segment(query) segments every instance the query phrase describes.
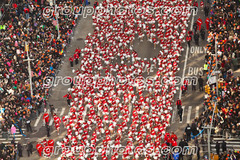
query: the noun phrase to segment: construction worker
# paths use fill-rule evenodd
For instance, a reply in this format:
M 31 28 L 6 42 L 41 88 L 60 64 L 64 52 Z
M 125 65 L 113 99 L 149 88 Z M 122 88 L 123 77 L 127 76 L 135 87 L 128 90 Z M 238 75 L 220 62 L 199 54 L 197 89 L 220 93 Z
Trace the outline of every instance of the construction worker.
M 203 71 L 204 70 L 203 74 L 205 74 L 208 70 L 208 64 L 206 62 L 204 65 Z

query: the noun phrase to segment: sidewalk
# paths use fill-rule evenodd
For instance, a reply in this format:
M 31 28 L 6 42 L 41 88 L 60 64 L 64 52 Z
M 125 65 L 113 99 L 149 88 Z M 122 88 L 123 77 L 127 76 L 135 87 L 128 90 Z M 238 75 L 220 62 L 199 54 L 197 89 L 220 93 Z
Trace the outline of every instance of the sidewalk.
M 235 71 L 234 71 L 233 75 L 236 76 L 240 76 L 240 69 L 239 69 Z

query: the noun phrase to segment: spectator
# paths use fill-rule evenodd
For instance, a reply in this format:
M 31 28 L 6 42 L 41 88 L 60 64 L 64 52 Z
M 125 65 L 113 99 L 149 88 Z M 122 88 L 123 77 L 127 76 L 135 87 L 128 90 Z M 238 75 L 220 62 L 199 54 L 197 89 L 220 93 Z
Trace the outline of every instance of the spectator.
M 60 15 L 59 19 L 60 33 L 60 40 L 56 40 L 57 31 L 53 23 L 53 18 L 46 18 L 42 13 L 42 9 L 46 5 L 50 4 L 45 0 L 40 2 L 38 1 L 13 1 L 13 5 L 9 5 L 9 10 L 14 10 L 14 12 L 5 12 L 0 29 L 1 35 L 0 45 L 1 51 L 0 62 L 1 70 L 0 68 L 1 77 L 4 81 L 0 86 L 1 89 L 0 96 L 2 102 L 1 107 L 4 108 L 4 113 L 3 117 L 5 120 L 5 125 L 9 130 L 12 122 L 16 123 L 21 131 L 22 126 L 21 118 L 25 117 L 29 117 L 29 115 L 38 115 L 41 111 L 41 105 L 45 102 L 49 95 L 49 88 L 44 87 L 44 81 L 47 76 L 55 76 L 58 67 L 61 62 L 61 58 L 72 33 L 72 28 L 75 26 L 77 17 L 72 14 L 67 17 L 63 22 L 62 18 L 65 16 Z M 25 42 L 29 42 L 29 58 L 34 59 L 31 63 L 33 87 L 33 97 L 31 97 L 30 91 L 28 71 L 28 65 L 23 60 L 27 58 L 27 55 L 25 49 Z M 70 2 L 65 1 L 60 5 L 65 5 Z M 80 4 L 77 1 L 73 6 Z M 57 5 L 59 5 L 59 1 L 57 1 Z
M 182 151 L 179 156 L 179 160 L 183 160 L 184 155 L 183 154 L 183 150 L 187 148 L 185 147 L 188 146 L 187 142 L 185 140 L 181 139 L 181 142 L 180 140 L 178 147 L 179 145 L 182 149 Z M 184 150 L 184 152 L 185 152 L 185 151 Z
M 175 151 L 172 156 L 174 160 L 179 160 L 179 153 L 176 151 Z
M 199 132 L 197 128 L 197 124 L 196 124 L 195 120 L 192 122 L 191 129 L 193 136 L 196 136 Z
M 27 132 L 30 132 L 28 131 L 32 132 L 31 122 L 30 118 L 27 118 L 26 123 Z
M 225 152 L 227 149 L 226 142 L 224 140 L 222 143 L 222 152 Z
M 31 142 L 29 142 L 28 141 L 27 146 L 28 157 L 32 154 L 33 148 L 33 146 Z
M 209 30 L 207 40 L 208 42 L 207 47 L 207 51 L 205 57 L 205 63 L 204 70 L 206 70 L 207 76 L 211 75 L 214 69 L 220 71 L 218 75 L 219 79 L 217 79 L 219 85 L 213 84 L 209 84 L 210 88 L 210 91 L 206 97 L 204 103 L 206 110 L 200 117 L 198 121 L 201 125 L 207 125 L 212 122 L 214 128 L 215 126 L 215 131 L 213 134 L 221 135 L 225 132 L 234 136 L 239 135 L 239 131 L 240 127 L 238 123 L 240 107 L 239 109 L 239 92 L 240 89 L 238 84 L 239 78 L 233 75 L 233 70 L 236 70 L 238 67 L 236 58 L 239 58 L 239 40 L 240 36 L 239 20 L 237 11 L 239 7 L 235 6 L 239 1 L 229 1 L 224 4 L 220 4 L 218 0 L 214 2 L 214 6 L 210 12 L 210 17 L 207 17 L 205 21 L 206 25 L 206 29 Z M 224 153 L 219 157 L 228 158 L 232 155 L 234 156 L 236 155 L 228 152 L 227 153 L 226 142 L 222 143 L 222 148 Z M 214 111 L 217 115 L 213 119 L 207 115 L 211 115 Z M 215 112 L 213 107 L 216 102 L 217 111 Z M 215 48 L 215 43 L 217 43 L 217 48 Z M 205 14 L 208 14 L 207 8 Z M 218 64 L 215 63 L 217 59 Z M 217 54 L 217 58 L 215 55 L 212 54 Z M 216 92 L 218 89 L 218 93 Z
M 23 157 L 22 153 L 23 149 L 23 148 L 20 142 L 18 142 L 17 147 L 19 157 Z
M 14 137 L 15 138 L 16 131 L 16 127 L 12 124 L 11 131 L 11 133 Z

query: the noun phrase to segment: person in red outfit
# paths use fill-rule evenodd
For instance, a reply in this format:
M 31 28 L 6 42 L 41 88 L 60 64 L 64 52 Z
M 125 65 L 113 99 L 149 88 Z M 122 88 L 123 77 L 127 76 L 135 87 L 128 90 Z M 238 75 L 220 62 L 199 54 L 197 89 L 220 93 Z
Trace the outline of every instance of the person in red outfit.
M 50 141 L 49 139 L 47 143 L 50 150 L 50 154 L 51 153 L 54 151 L 54 140 L 50 139 Z
M 177 146 L 177 142 L 174 140 L 171 141 L 171 146 L 173 147 Z
M 72 97 L 70 93 L 67 94 L 63 96 L 65 98 L 66 96 L 67 100 L 68 106 L 70 106 L 70 104 Z
M 57 130 L 59 136 L 60 127 L 61 119 L 56 115 L 54 115 L 54 122 L 56 130 Z
M 40 158 L 42 155 L 42 153 L 43 147 L 41 143 L 38 143 L 36 146 L 37 151 L 38 151 Z
M 187 44 L 188 42 L 188 47 L 190 48 L 192 38 L 189 34 L 186 38 Z
M 74 54 L 75 65 L 77 65 L 78 64 L 79 56 L 77 52 Z
M 164 139 L 165 140 L 167 145 L 170 145 L 171 141 L 171 138 L 169 133 L 166 133 Z
M 201 29 L 202 21 L 203 20 L 199 17 L 197 21 L 197 24 L 200 32 Z
M 177 102 L 176 103 L 178 110 L 182 105 L 182 101 L 178 98 Z
M 46 113 L 44 113 L 43 118 L 45 125 L 48 125 L 49 121 L 49 115 L 46 111 Z
M 73 60 L 74 60 L 72 56 L 69 57 L 70 66 L 73 67 Z
M 207 17 L 205 21 L 206 25 L 206 29 L 209 30 L 210 24 L 209 26 L 210 21 L 211 20 Z
M 178 138 L 177 138 L 176 134 L 173 133 L 175 132 L 172 132 L 171 137 L 172 140 L 177 141 Z

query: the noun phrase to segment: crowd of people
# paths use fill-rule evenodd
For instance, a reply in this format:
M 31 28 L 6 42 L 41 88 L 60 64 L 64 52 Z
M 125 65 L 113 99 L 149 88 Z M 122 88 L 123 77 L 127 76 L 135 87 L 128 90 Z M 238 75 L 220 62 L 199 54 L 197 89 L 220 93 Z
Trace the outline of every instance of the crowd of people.
M 76 150 L 62 150 L 61 159 L 76 158 L 84 159 L 96 157 L 95 153 L 87 153 L 82 151 L 83 147 L 102 148 L 98 155 L 107 160 L 108 154 L 107 146 L 119 147 L 124 145 L 123 158 L 133 157 L 137 159 L 143 156 L 141 152 L 133 152 L 133 146 L 137 146 L 141 149 L 153 149 L 149 154 L 143 154 L 147 158 L 159 159 L 161 155 L 159 149 L 168 146 L 173 147 L 177 145 L 177 137 L 174 133 L 170 134 L 165 132 L 171 118 L 172 102 L 176 89 L 175 75 L 178 70 L 179 57 L 184 49 L 181 45 L 187 35 L 187 41 L 191 41 L 193 33 L 188 31 L 188 21 L 191 15 L 190 11 L 184 11 L 180 14 L 163 14 L 157 9 L 155 14 L 131 12 L 124 14 L 105 12 L 93 15 L 94 32 L 86 37 L 85 48 L 76 50 L 74 55 L 69 58 L 72 68 L 74 59 L 78 69 L 74 71 L 80 80 L 71 85 L 71 92 L 67 96 L 70 109 L 69 114 L 63 117 L 62 121 L 67 130 L 66 136 L 58 145 L 63 147 L 70 146 Z M 3 19 L 0 30 L 0 74 L 1 78 L 0 89 L 1 106 L 4 110 L 2 125 L 3 130 L 10 129 L 13 123 L 21 129 L 22 120 L 28 120 L 31 114 L 41 112 L 41 107 L 47 100 L 49 93 L 49 88 L 42 87 L 46 76 L 55 76 L 65 50 L 77 21 L 78 15 L 58 16 L 60 39 L 58 39 L 58 29 L 56 23 L 56 15 L 50 18 L 44 17 L 42 13 L 43 7 L 49 4 L 45 1 L 35 1 L 13 0 L 8 12 L 4 15 L 8 17 Z M 212 74 L 215 66 L 221 71 L 218 86 L 210 85 L 211 91 L 205 101 L 207 110 L 196 119 L 191 126 L 191 133 L 196 136 L 203 125 L 213 122 L 215 133 L 228 129 L 232 136 L 239 135 L 240 129 L 240 102 L 239 98 L 240 84 L 240 77 L 234 77 L 232 72 L 238 68 L 240 24 L 239 1 L 233 0 L 223 3 L 219 0 L 215 0 L 206 27 L 209 31 L 207 51 L 205 58 L 208 68 L 208 75 Z M 98 5 L 106 9 L 112 6 L 119 7 L 124 6 L 130 9 L 140 7 L 159 9 L 164 6 L 173 7 L 179 6 L 184 7 L 192 7 L 192 1 L 143 1 L 105 0 Z M 133 43 L 134 39 L 147 40 L 153 43 L 155 49 L 157 44 L 161 48 L 158 55 L 148 60 L 141 59 L 137 52 L 133 50 Z M 199 33 L 205 39 L 204 31 L 201 19 L 198 19 L 194 29 L 194 37 L 196 45 L 199 45 Z M 152 63 L 157 69 L 157 75 L 152 79 L 144 80 L 144 68 L 147 67 L 149 72 Z M 29 58 L 33 59 L 31 63 L 33 86 L 33 97 L 31 97 L 28 68 L 28 63 L 23 60 Z M 40 156 L 50 141 L 45 140 L 37 145 Z M 65 1 L 61 3 L 57 1 L 58 6 L 75 5 L 82 2 Z M 5 148 L 4 155 L 15 156 L 14 148 Z M 58 116 L 54 115 L 55 128 L 59 131 L 61 121 Z M 111 156 L 113 160 L 119 157 L 118 152 L 113 152 Z M 215 43 L 217 43 L 217 61 L 214 55 L 215 51 Z M 189 142 L 189 131 L 184 139 Z M 211 116 L 213 112 L 217 112 L 213 120 Z M 216 111 L 212 110 L 217 100 Z M 47 157 L 52 153 L 47 149 Z M 186 90 L 185 82 L 181 89 Z M 48 120 L 46 115 L 45 121 L 48 126 Z M 167 84 L 162 84 L 162 78 Z M 82 152 L 76 152 L 78 148 Z M 25 48 L 28 43 L 29 49 Z
M 197 137 L 202 130 L 203 132 L 203 127 L 212 124 L 214 128 L 212 134 L 224 135 L 226 138 L 238 136 L 240 135 L 240 87 L 240 76 L 234 76 L 234 72 L 239 68 L 240 48 L 240 12 L 239 1 L 232 0 L 223 2 L 219 0 L 215 0 L 213 3 L 213 7 L 210 12 L 210 16 L 207 20 L 207 28 L 209 28 L 207 42 L 208 40 L 207 48 L 207 52 L 205 56 L 205 65 L 208 67 L 206 72 L 208 81 L 205 87 L 206 94 L 204 102 L 205 110 L 202 114 L 193 121 L 192 124 L 186 127 L 185 137 L 189 140 L 193 137 Z M 219 159 L 238 159 L 240 153 L 233 151 L 228 151 L 226 147 L 221 154 L 218 150 Z M 220 73 L 217 77 L 217 83 L 210 81 L 211 78 L 217 74 L 212 71 L 218 71 L 219 69 Z M 201 138 L 202 144 L 206 142 L 204 137 Z M 214 118 L 212 116 L 214 111 Z
M 41 106 L 45 104 L 49 94 L 49 88 L 43 87 L 43 82 L 47 76 L 55 76 L 58 68 L 61 63 L 61 59 L 64 55 L 64 51 L 71 38 L 70 37 L 73 32 L 73 28 L 76 24 L 78 16 L 73 14 L 65 15 L 59 15 L 58 19 L 59 27 L 59 39 L 58 36 L 58 29 L 56 23 L 56 15 L 50 18 L 44 17 L 42 13 L 45 6 L 49 6 L 49 2 L 44 0 L 33 1 L 23 0 L 12 0 L 8 8 L 2 8 L 1 10 L 3 14 L 0 30 L 0 76 L 1 80 L 0 87 L 0 100 L 1 98 L 0 108 L 4 109 L 2 125 L 2 128 L 6 130 L 11 128 L 12 124 L 16 124 L 16 127 L 21 128 L 24 121 L 33 117 L 30 115 L 38 115 L 42 110 Z M 33 96 L 31 96 L 28 66 L 28 61 L 23 61 L 29 57 L 32 61 L 30 62 L 31 68 L 32 82 Z M 59 7 L 67 5 L 81 5 L 80 2 L 64 1 L 65 2 L 56 1 Z
M 37 151 L 40 157 L 43 156 L 48 157 L 48 158 L 53 154 L 54 148 L 54 140 L 52 139 L 46 139 L 42 140 L 43 141 L 37 143 L 36 146 Z
M 17 152 L 18 152 L 16 147 L 14 146 L 16 145 L 6 145 L 2 143 L 0 145 L 0 159 L 3 160 L 15 160 L 17 156 Z
M 220 160 L 232 160 L 237 159 L 235 160 L 240 159 L 240 155 L 239 151 L 230 150 L 228 151 L 227 151 L 223 153 L 220 154 L 219 159 Z
M 78 158 L 82 159 L 93 158 L 100 156 L 105 160 L 109 155 L 107 148 L 108 146 L 117 147 L 124 145 L 124 150 L 121 156 L 125 159 L 131 157 L 137 158 L 144 156 L 139 152 L 133 152 L 133 146 L 137 146 L 140 149 L 152 148 L 154 152 L 144 155 L 147 158 L 159 159 L 161 157 L 160 148 L 166 146 L 177 146 L 175 134 L 166 134 L 166 129 L 169 124 L 169 120 L 171 117 L 172 101 L 176 92 L 176 83 L 174 79 L 175 75 L 178 70 L 179 57 L 184 48 L 180 44 L 185 41 L 185 36 L 187 33 L 188 21 L 191 14 L 189 10 L 179 14 L 152 14 L 144 13 L 138 14 L 131 12 L 120 15 L 116 14 L 114 15 L 109 12 L 93 15 L 93 24 L 95 28 L 93 33 L 87 35 L 84 49 L 77 49 L 75 54 L 79 54 L 79 63 L 75 72 L 78 76 L 80 80 L 71 85 L 68 102 L 70 105 L 70 110 L 68 115 L 64 116 L 62 120 L 67 131 L 66 136 L 57 145 L 74 148 L 71 150 L 62 150 L 61 159 L 74 159 Z M 191 6 L 192 1 L 119 1 L 111 0 L 113 1 L 104 1 L 98 5 L 104 8 L 114 6 L 118 7 L 123 6 L 130 9 L 138 7 L 154 7 L 158 9 L 164 6 L 173 7 L 179 6 L 186 7 Z M 149 60 L 144 60 L 140 58 L 137 52 L 133 50 L 133 41 L 138 38 L 141 41 L 145 39 L 161 47 L 159 54 Z M 157 69 L 157 76 L 145 82 L 143 80 L 143 68 L 150 67 L 150 64 L 154 64 Z M 111 159 L 115 159 L 119 158 L 118 151 L 111 154 Z M 77 55 L 70 57 L 70 65 L 73 66 L 75 57 L 78 59 Z M 93 147 L 91 153 L 84 152 L 84 147 Z M 92 151 L 99 146 L 103 147 L 99 153 Z M 165 85 L 160 82 L 163 77 L 169 83 Z M 121 79 L 125 79 L 129 79 L 126 83 L 122 83 Z M 116 76 L 119 81 L 114 81 Z
M 212 120 L 211 114 L 212 116 L 213 111 L 216 113 L 213 119 L 213 125 L 215 128 L 215 133 L 222 133 L 227 130 L 233 136 L 239 135 L 240 127 L 239 123 L 240 119 L 240 95 L 240 77 L 233 74 L 235 70 L 239 69 L 240 47 L 240 24 L 239 1 L 229 1 L 224 4 L 217 0 L 214 3 L 210 18 L 210 27 L 208 39 L 207 52 L 205 57 L 205 61 L 208 66 L 208 70 L 207 74 L 209 80 L 212 75 L 217 75 L 212 72 L 218 70 L 221 72 L 218 76 L 218 87 L 215 82 L 214 84 L 209 83 L 207 84 L 210 88 L 210 92 L 206 98 L 204 103 L 207 108 L 205 112 L 206 116 L 204 116 L 206 124 L 209 124 Z M 215 45 L 217 48 L 217 56 L 213 54 L 215 54 Z M 216 107 L 214 106 L 216 101 Z

